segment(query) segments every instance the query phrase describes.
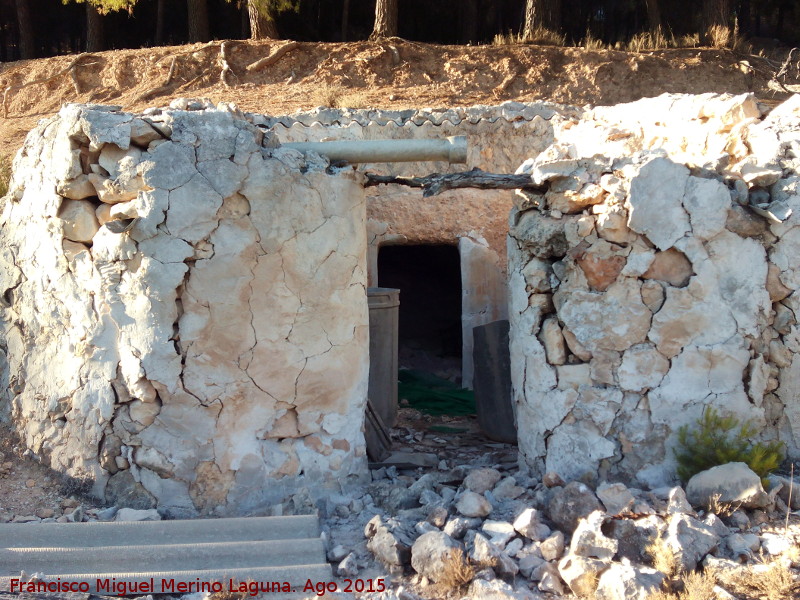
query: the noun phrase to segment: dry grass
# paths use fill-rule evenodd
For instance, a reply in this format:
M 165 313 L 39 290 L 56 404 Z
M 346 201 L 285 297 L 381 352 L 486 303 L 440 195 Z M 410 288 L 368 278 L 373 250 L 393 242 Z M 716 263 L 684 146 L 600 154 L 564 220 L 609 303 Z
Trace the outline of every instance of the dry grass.
M 713 48 L 721 49 L 726 48 L 732 49 L 739 52 L 750 54 L 753 50 L 752 45 L 745 40 L 740 34 L 738 23 L 738 19 L 735 20 L 733 29 L 727 26 L 715 25 L 709 27 L 704 36 L 707 44 Z
M 670 586 L 652 593 L 648 596 L 647 600 L 716 600 L 717 596 L 714 590 L 716 583 L 715 578 L 710 573 L 704 572 L 694 572 L 682 576 L 679 580 Z
M 697 32 L 692 34 L 687 34 L 680 36 L 676 39 L 676 47 L 681 48 L 691 48 L 700 46 L 700 36 Z
M 475 570 L 461 549 L 455 549 L 447 553 L 443 560 L 444 564 L 444 577 L 437 582 L 437 586 L 445 592 L 456 592 L 460 593 L 473 579 L 475 575 Z
M 645 548 L 645 552 L 651 559 L 653 567 L 658 571 L 662 573 L 668 578 L 676 576 L 681 570 L 681 566 L 673 551 L 668 546 L 663 538 L 657 537 Z
M 519 44 L 532 44 L 546 46 L 566 46 L 566 35 L 541 27 L 537 27 L 530 35 L 525 36 L 511 32 L 504 34 L 495 34 L 492 44 L 495 46 L 505 46 Z
M 367 96 L 365 92 L 347 88 L 338 84 L 325 84 L 316 89 L 311 99 L 316 106 L 323 106 L 331 108 L 349 108 L 353 109 L 368 108 Z
M 676 38 L 673 34 L 666 35 L 661 28 L 654 31 L 641 32 L 634 35 L 625 47 L 628 51 L 640 53 L 640 52 L 673 48 L 687 48 L 700 46 L 700 38 L 699 34 L 689 34 L 680 36 Z
M 0 197 L 4 196 L 8 191 L 12 170 L 12 161 L 10 156 L 6 155 L 0 155 Z
M 598 50 L 607 49 L 608 45 L 604 43 L 601 39 L 594 37 L 591 32 L 587 30 L 585 38 L 581 41 L 580 46 L 587 50 Z
M 247 592 L 241 591 L 233 591 L 227 588 L 220 592 L 215 592 L 208 595 L 208 600 L 246 600 L 249 595 Z M 246 581 L 247 585 L 255 581 L 249 577 Z
M 786 563 L 778 559 L 768 559 L 767 561 L 754 567 L 743 571 L 729 582 L 733 594 L 743 597 L 764 600 L 792 600 L 800 597 L 800 583 Z
M 640 52 L 674 48 L 690 48 L 700 46 L 700 35 L 696 33 L 675 37 L 672 33 L 668 35 L 660 28 L 654 31 L 648 31 L 637 33 L 627 42 L 618 42 L 613 45 L 613 49 L 640 53 Z M 494 35 L 493 46 L 506 46 L 526 43 L 547 46 L 567 46 L 566 35 L 541 27 L 535 30 L 527 37 L 512 32 Z M 612 46 L 593 36 L 588 30 L 585 38 L 578 43 L 570 43 L 570 47 L 582 47 L 588 50 L 595 50 L 610 49 Z
M 734 504 L 734 503 L 723 502 L 720 500 L 721 496 L 720 494 L 715 494 L 710 497 L 706 507 L 709 512 L 721 517 L 728 517 L 741 507 L 741 503 Z
M 730 28 L 722 25 L 712 25 L 707 30 L 705 36 L 709 46 L 720 49 L 729 47 L 729 44 L 732 40 L 732 32 Z

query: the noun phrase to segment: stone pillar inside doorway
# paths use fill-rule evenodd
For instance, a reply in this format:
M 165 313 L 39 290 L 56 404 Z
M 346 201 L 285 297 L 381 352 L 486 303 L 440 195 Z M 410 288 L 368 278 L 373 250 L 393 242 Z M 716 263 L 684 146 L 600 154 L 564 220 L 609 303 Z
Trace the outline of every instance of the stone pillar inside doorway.
M 508 318 L 506 281 L 498 254 L 490 247 L 485 239 L 474 232 L 470 232 L 467 236 L 461 237 L 458 244 L 461 268 L 462 286 L 462 387 L 471 389 L 474 371 L 473 358 L 473 327 Z

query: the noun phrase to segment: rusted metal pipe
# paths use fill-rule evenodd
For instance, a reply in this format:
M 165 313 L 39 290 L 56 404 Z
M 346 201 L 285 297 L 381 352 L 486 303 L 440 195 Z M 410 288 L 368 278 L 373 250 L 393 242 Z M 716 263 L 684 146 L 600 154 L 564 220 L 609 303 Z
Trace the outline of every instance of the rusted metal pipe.
M 282 147 L 295 149 L 301 152 L 312 152 L 325 156 L 330 160 L 351 163 L 381 163 L 404 162 L 446 161 L 452 164 L 461 164 L 467 162 L 467 136 L 453 136 L 445 139 L 418 140 L 414 139 L 398 140 L 337 141 L 319 142 L 298 142 L 281 144 Z

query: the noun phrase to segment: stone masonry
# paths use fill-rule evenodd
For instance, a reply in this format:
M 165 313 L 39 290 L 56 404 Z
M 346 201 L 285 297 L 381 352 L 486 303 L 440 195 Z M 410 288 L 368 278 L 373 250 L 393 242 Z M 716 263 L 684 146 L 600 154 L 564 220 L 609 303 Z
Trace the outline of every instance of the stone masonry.
M 520 168 L 548 188 L 543 194 L 519 194 L 510 218 L 509 263 L 512 374 L 522 462 L 540 474 L 551 470 L 566 478 L 593 482 L 620 477 L 651 488 L 670 483 L 674 477 L 673 448 L 679 426 L 696 421 L 707 405 L 757 427 L 765 439 L 781 439 L 794 459 L 800 457 L 800 376 L 798 308 L 800 233 L 800 95 L 765 115 L 752 96 L 666 96 L 589 111 L 578 121 L 567 120 L 555 125 L 554 144 Z
M 231 107 L 200 104 L 193 110 L 155 109 L 137 117 L 108 107 L 69 105 L 34 129 L 16 158 L 10 191 L 3 201 L 0 234 L 3 409 L 33 453 L 56 470 L 93 482 L 95 494 L 119 505 L 157 508 L 166 515 L 241 513 L 308 488 L 312 490 L 363 476 L 367 469 L 362 428 L 368 373 L 365 197 L 358 175 L 351 169 L 330 170 L 326 161 L 270 146 L 270 138 Z
M 511 321 L 512 382 L 522 465 L 537 475 L 554 471 L 567 480 L 627 479 L 647 488 L 672 483 L 675 432 L 710 405 L 757 426 L 765 439 L 781 439 L 794 459 L 800 456 L 800 327 L 797 323 L 800 237 L 800 97 L 768 112 L 750 96 L 708 96 L 664 96 L 619 106 L 582 110 L 543 103 L 435 111 L 324 111 L 279 118 L 241 114 L 232 106 L 184 100 L 134 116 L 109 107 L 70 105 L 34 129 L 14 163 L 14 178 L 0 208 L 0 294 L 2 410 L 37 457 L 55 469 L 93 482 L 95 493 L 110 502 L 177 515 L 240 513 L 296 495 L 307 498 L 366 473 L 363 421 L 368 369 L 366 286 L 382 243 L 458 243 L 462 261 L 464 330 L 505 316 L 505 296 Z M 333 167 L 324 159 L 279 147 L 280 141 L 444 136 L 471 135 L 470 165 L 503 172 L 519 167 L 546 191 L 538 193 L 455 191 L 424 204 L 418 192 L 383 186 L 364 191 L 358 169 Z M 425 174 L 445 165 L 384 166 L 383 172 Z M 508 286 L 503 285 L 505 259 L 496 247 L 508 231 Z

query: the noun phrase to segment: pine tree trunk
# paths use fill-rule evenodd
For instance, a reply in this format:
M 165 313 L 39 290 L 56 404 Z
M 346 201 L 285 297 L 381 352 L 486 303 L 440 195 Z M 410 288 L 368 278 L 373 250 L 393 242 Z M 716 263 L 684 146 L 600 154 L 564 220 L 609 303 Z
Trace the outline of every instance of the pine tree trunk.
M 86 5 L 87 30 L 86 47 L 86 52 L 95 52 L 105 50 L 104 37 L 104 24 L 102 15 L 100 15 L 95 7 L 87 2 Z
M 561 0 L 526 0 L 525 13 L 522 35 L 525 39 L 532 37 L 533 33 L 536 29 L 543 28 L 552 31 L 561 32 Z
M 35 58 L 36 54 L 34 31 L 32 23 L 29 4 L 29 0 L 16 0 L 16 9 L 20 44 L 19 42 L 20 58 L 25 59 L 30 59 Z
M 155 45 L 164 45 L 165 41 L 165 20 L 166 0 L 158 0 L 157 3 L 156 22 L 155 33 Z
M 522 36 L 523 39 L 529 39 L 533 36 L 533 32 L 536 26 L 535 24 L 536 18 L 536 8 L 537 0 L 526 0 L 525 12 L 524 17 Z
M 729 18 L 731 13 L 729 0 L 704 0 L 703 5 L 703 28 L 701 36 L 706 44 L 711 45 L 720 45 L 719 38 L 715 39 L 711 34 L 711 29 L 715 27 L 729 27 Z
M 253 0 L 249 0 L 247 6 L 250 24 L 250 39 L 256 40 L 273 38 L 271 39 L 277 39 L 279 36 L 275 21 L 270 15 L 264 13 L 265 9 L 259 9 L 257 5 Z
M 210 40 L 210 35 L 208 15 L 207 0 L 188 0 L 188 30 L 190 42 L 201 42 Z
M 475 44 L 478 40 L 478 11 L 477 0 L 462 0 L 460 12 L 460 39 L 461 43 L 470 44 Z
M 342 13 L 341 28 L 341 41 L 346 43 L 349 21 L 349 16 L 350 0 L 344 0 L 343 3 Z
M 398 28 L 398 0 L 376 0 L 376 4 L 374 28 L 372 33 L 370 39 L 378 39 L 397 36 Z
M 654 32 L 662 28 L 662 21 L 659 0 L 645 0 L 647 13 L 648 23 L 650 30 Z
M 705 30 L 714 25 L 727 26 L 729 22 L 729 18 L 731 13 L 729 0 L 703 0 L 703 16 Z

